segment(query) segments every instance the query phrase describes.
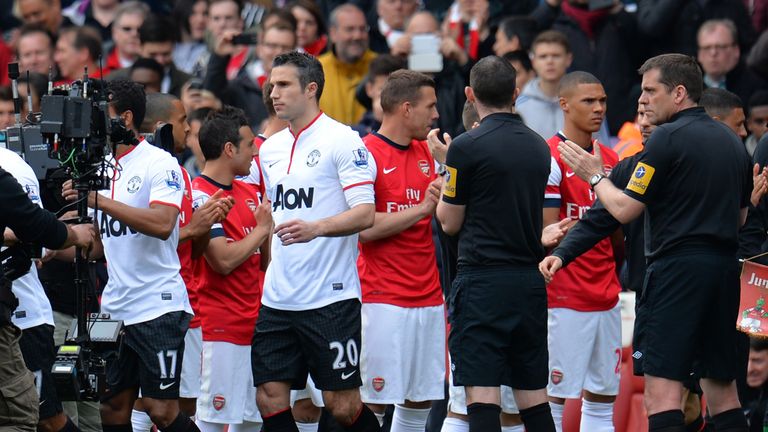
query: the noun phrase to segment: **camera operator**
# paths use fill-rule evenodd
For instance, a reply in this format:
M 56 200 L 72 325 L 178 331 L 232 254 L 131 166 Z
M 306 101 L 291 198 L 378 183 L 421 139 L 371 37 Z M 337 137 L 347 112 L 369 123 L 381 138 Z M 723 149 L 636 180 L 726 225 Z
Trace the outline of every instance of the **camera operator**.
M 54 320 L 52 308 L 38 277 L 36 266 L 30 263 L 28 273 L 18 279 L 14 284 L 13 292 L 19 303 L 12 317 L 13 324 L 22 330 L 22 336 L 19 342 L 21 351 L 27 368 L 34 373 L 39 400 L 39 419 L 38 430 L 45 432 L 66 431 L 75 431 L 79 430 L 64 412 L 56 392 L 51 371 L 56 355 L 54 339 Z M 35 204 L 42 207 L 40 196 L 40 187 L 34 171 L 21 157 L 11 150 L 0 148 L 0 163 L 23 187 L 31 201 Z
M 177 161 L 168 153 L 142 140 L 137 144 L 130 142 L 116 143 L 113 162 L 116 166 L 110 190 L 88 193 L 88 206 L 95 209 L 110 277 L 102 296 L 101 311 L 124 323 L 124 333 L 120 348 L 104 354 L 107 361 L 107 390 L 101 401 L 101 415 L 104 432 L 131 431 L 131 410 L 140 388 L 144 406 L 152 421 L 164 432 L 197 431 L 197 427 L 179 409 L 178 401 L 185 334 L 189 325 L 192 311 L 180 272 L 179 258 L 176 252 L 179 235 L 178 218 L 184 190 L 183 177 Z M 141 86 L 130 81 L 116 80 L 109 83 L 110 115 L 120 117 L 128 130 L 135 132 L 145 116 L 146 97 Z M 69 182 L 65 187 L 64 196 L 72 201 L 78 193 Z
M 4 272 L 0 286 L 0 429 L 13 428 L 20 430 L 36 431 L 38 421 L 38 400 L 33 375 L 25 366 L 18 343 L 22 331 L 11 323 L 11 315 L 16 307 L 17 302 L 11 290 L 11 281 L 6 278 Z M 29 199 L 28 194 L 19 184 L 10 173 L 0 167 L 0 199 L 3 203 L 3 210 L 0 214 L 0 228 L 3 232 L 3 245 L 11 246 L 19 240 L 38 244 L 51 249 L 62 249 L 75 245 L 88 249 L 93 241 L 95 234 L 92 225 L 82 225 L 68 226 L 57 220 L 55 216 L 36 205 Z

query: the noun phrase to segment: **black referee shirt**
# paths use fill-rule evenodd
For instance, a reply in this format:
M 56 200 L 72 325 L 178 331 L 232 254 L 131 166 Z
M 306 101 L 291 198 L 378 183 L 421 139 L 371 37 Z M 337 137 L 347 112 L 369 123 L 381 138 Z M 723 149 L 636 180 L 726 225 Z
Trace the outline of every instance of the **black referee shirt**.
M 466 206 L 465 218 L 459 234 L 458 269 L 470 266 L 536 266 L 544 256 L 544 249 L 541 244 L 543 199 L 550 168 L 550 154 L 548 146 L 540 136 L 525 126 L 518 115 L 506 113 L 494 113 L 483 118 L 479 126 L 457 137 L 450 146 L 446 159 L 448 174 L 443 200 L 447 203 Z
M 624 193 L 646 204 L 646 256 L 651 260 L 673 251 L 694 249 L 713 250 L 735 254 L 737 250 L 740 210 L 748 206 L 752 187 L 749 156 L 739 138 L 723 124 L 710 118 L 703 108 L 695 107 L 678 112 L 667 123 L 656 128 L 648 140 Z
M 64 244 L 67 238 L 67 227 L 51 213 L 32 203 L 23 189 L 12 175 L 0 168 L 0 200 L 4 209 L 0 213 L 0 232 L 4 231 L 6 227 L 10 228 L 21 241 L 40 243 L 46 248 L 57 249 Z

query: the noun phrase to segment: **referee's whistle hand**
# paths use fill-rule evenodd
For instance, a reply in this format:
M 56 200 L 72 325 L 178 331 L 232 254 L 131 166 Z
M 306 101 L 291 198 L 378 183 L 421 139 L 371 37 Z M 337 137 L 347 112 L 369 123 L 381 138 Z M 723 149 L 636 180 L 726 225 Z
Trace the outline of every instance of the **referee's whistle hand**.
M 562 266 L 562 260 L 556 256 L 551 255 L 546 257 L 541 261 L 539 265 L 539 269 L 541 273 L 544 278 L 546 283 L 550 283 L 555 274 Z
M 591 154 L 575 143 L 569 140 L 565 140 L 558 143 L 558 149 L 562 160 L 572 169 L 575 174 L 585 181 L 589 181 L 590 177 L 603 172 L 603 163 L 599 144 L 594 147 L 594 154 Z

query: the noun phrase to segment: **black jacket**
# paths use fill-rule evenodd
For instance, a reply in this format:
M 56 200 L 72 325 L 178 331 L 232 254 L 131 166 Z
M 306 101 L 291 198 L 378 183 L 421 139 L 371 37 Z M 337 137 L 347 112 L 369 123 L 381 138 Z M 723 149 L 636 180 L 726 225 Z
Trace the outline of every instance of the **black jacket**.
M 636 72 L 642 61 L 638 44 L 636 15 L 625 11 L 610 15 L 596 28 L 594 39 L 590 39 L 587 35 L 572 18 L 566 15 L 559 8 L 554 8 L 544 2 L 531 14 L 541 28 L 551 28 L 566 34 L 570 43 L 573 56 L 573 61 L 570 69 L 574 71 L 585 71 L 593 74 L 603 83 L 608 99 L 607 121 L 612 135 L 616 135 L 624 122 L 633 120 L 636 116 L 637 102 L 640 92 L 640 76 Z
M 735 68 L 726 75 L 726 79 L 725 86 L 727 90 L 732 92 L 739 96 L 746 107 L 752 94 L 759 90 L 768 88 L 768 83 L 751 70 L 741 61 Z
M 226 76 L 226 69 L 231 56 L 219 56 L 212 52 L 209 62 L 203 85 L 205 89 L 212 91 L 222 102 L 244 110 L 250 126 L 255 130 L 259 130 L 262 122 L 269 116 L 263 101 L 263 93 L 258 84 L 245 73 L 242 69 L 234 79 L 228 82 Z

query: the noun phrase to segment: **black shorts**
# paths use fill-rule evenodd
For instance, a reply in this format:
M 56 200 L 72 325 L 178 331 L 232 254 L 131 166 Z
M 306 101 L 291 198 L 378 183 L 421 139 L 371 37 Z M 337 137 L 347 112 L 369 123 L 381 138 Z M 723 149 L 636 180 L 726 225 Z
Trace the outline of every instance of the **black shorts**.
M 39 406 L 39 419 L 44 420 L 50 418 L 63 411 L 61 403 L 57 395 L 53 377 L 51 372 L 56 356 L 56 349 L 53 336 L 55 327 L 45 324 L 23 330 L 19 345 L 27 368 L 34 374 L 36 388 L 40 399 Z
M 739 264 L 734 256 L 705 252 L 686 251 L 658 258 L 650 264 L 647 270 L 642 295 L 638 302 L 633 345 L 634 371 L 636 375 L 649 375 L 683 382 L 692 375 L 696 378 L 709 378 L 727 381 L 735 379 L 738 373 L 739 361 L 736 324 L 739 304 Z
M 449 314 L 451 325 L 449 344 L 454 384 L 458 386 L 485 386 L 494 387 L 505 385 L 516 389 L 533 390 L 546 388 L 548 379 L 547 314 L 547 299 L 545 282 L 536 268 L 482 268 L 469 270 L 460 269 L 453 285 L 449 301 Z
M 276 381 L 290 382 L 293 389 L 304 389 L 309 372 L 318 390 L 333 391 L 359 388 L 362 384 L 359 368 L 361 339 L 361 304 L 356 298 L 337 302 L 317 309 L 302 311 L 292 311 L 278 310 L 263 305 L 260 309 L 252 344 L 252 366 L 254 385 Z
M 101 400 L 107 400 L 112 396 L 130 388 L 140 388 L 142 396 L 158 399 L 178 399 L 184 348 L 184 339 L 192 315 L 182 311 L 168 313 L 149 321 L 126 326 L 122 340 L 117 350 L 104 353 L 107 363 L 107 391 Z

